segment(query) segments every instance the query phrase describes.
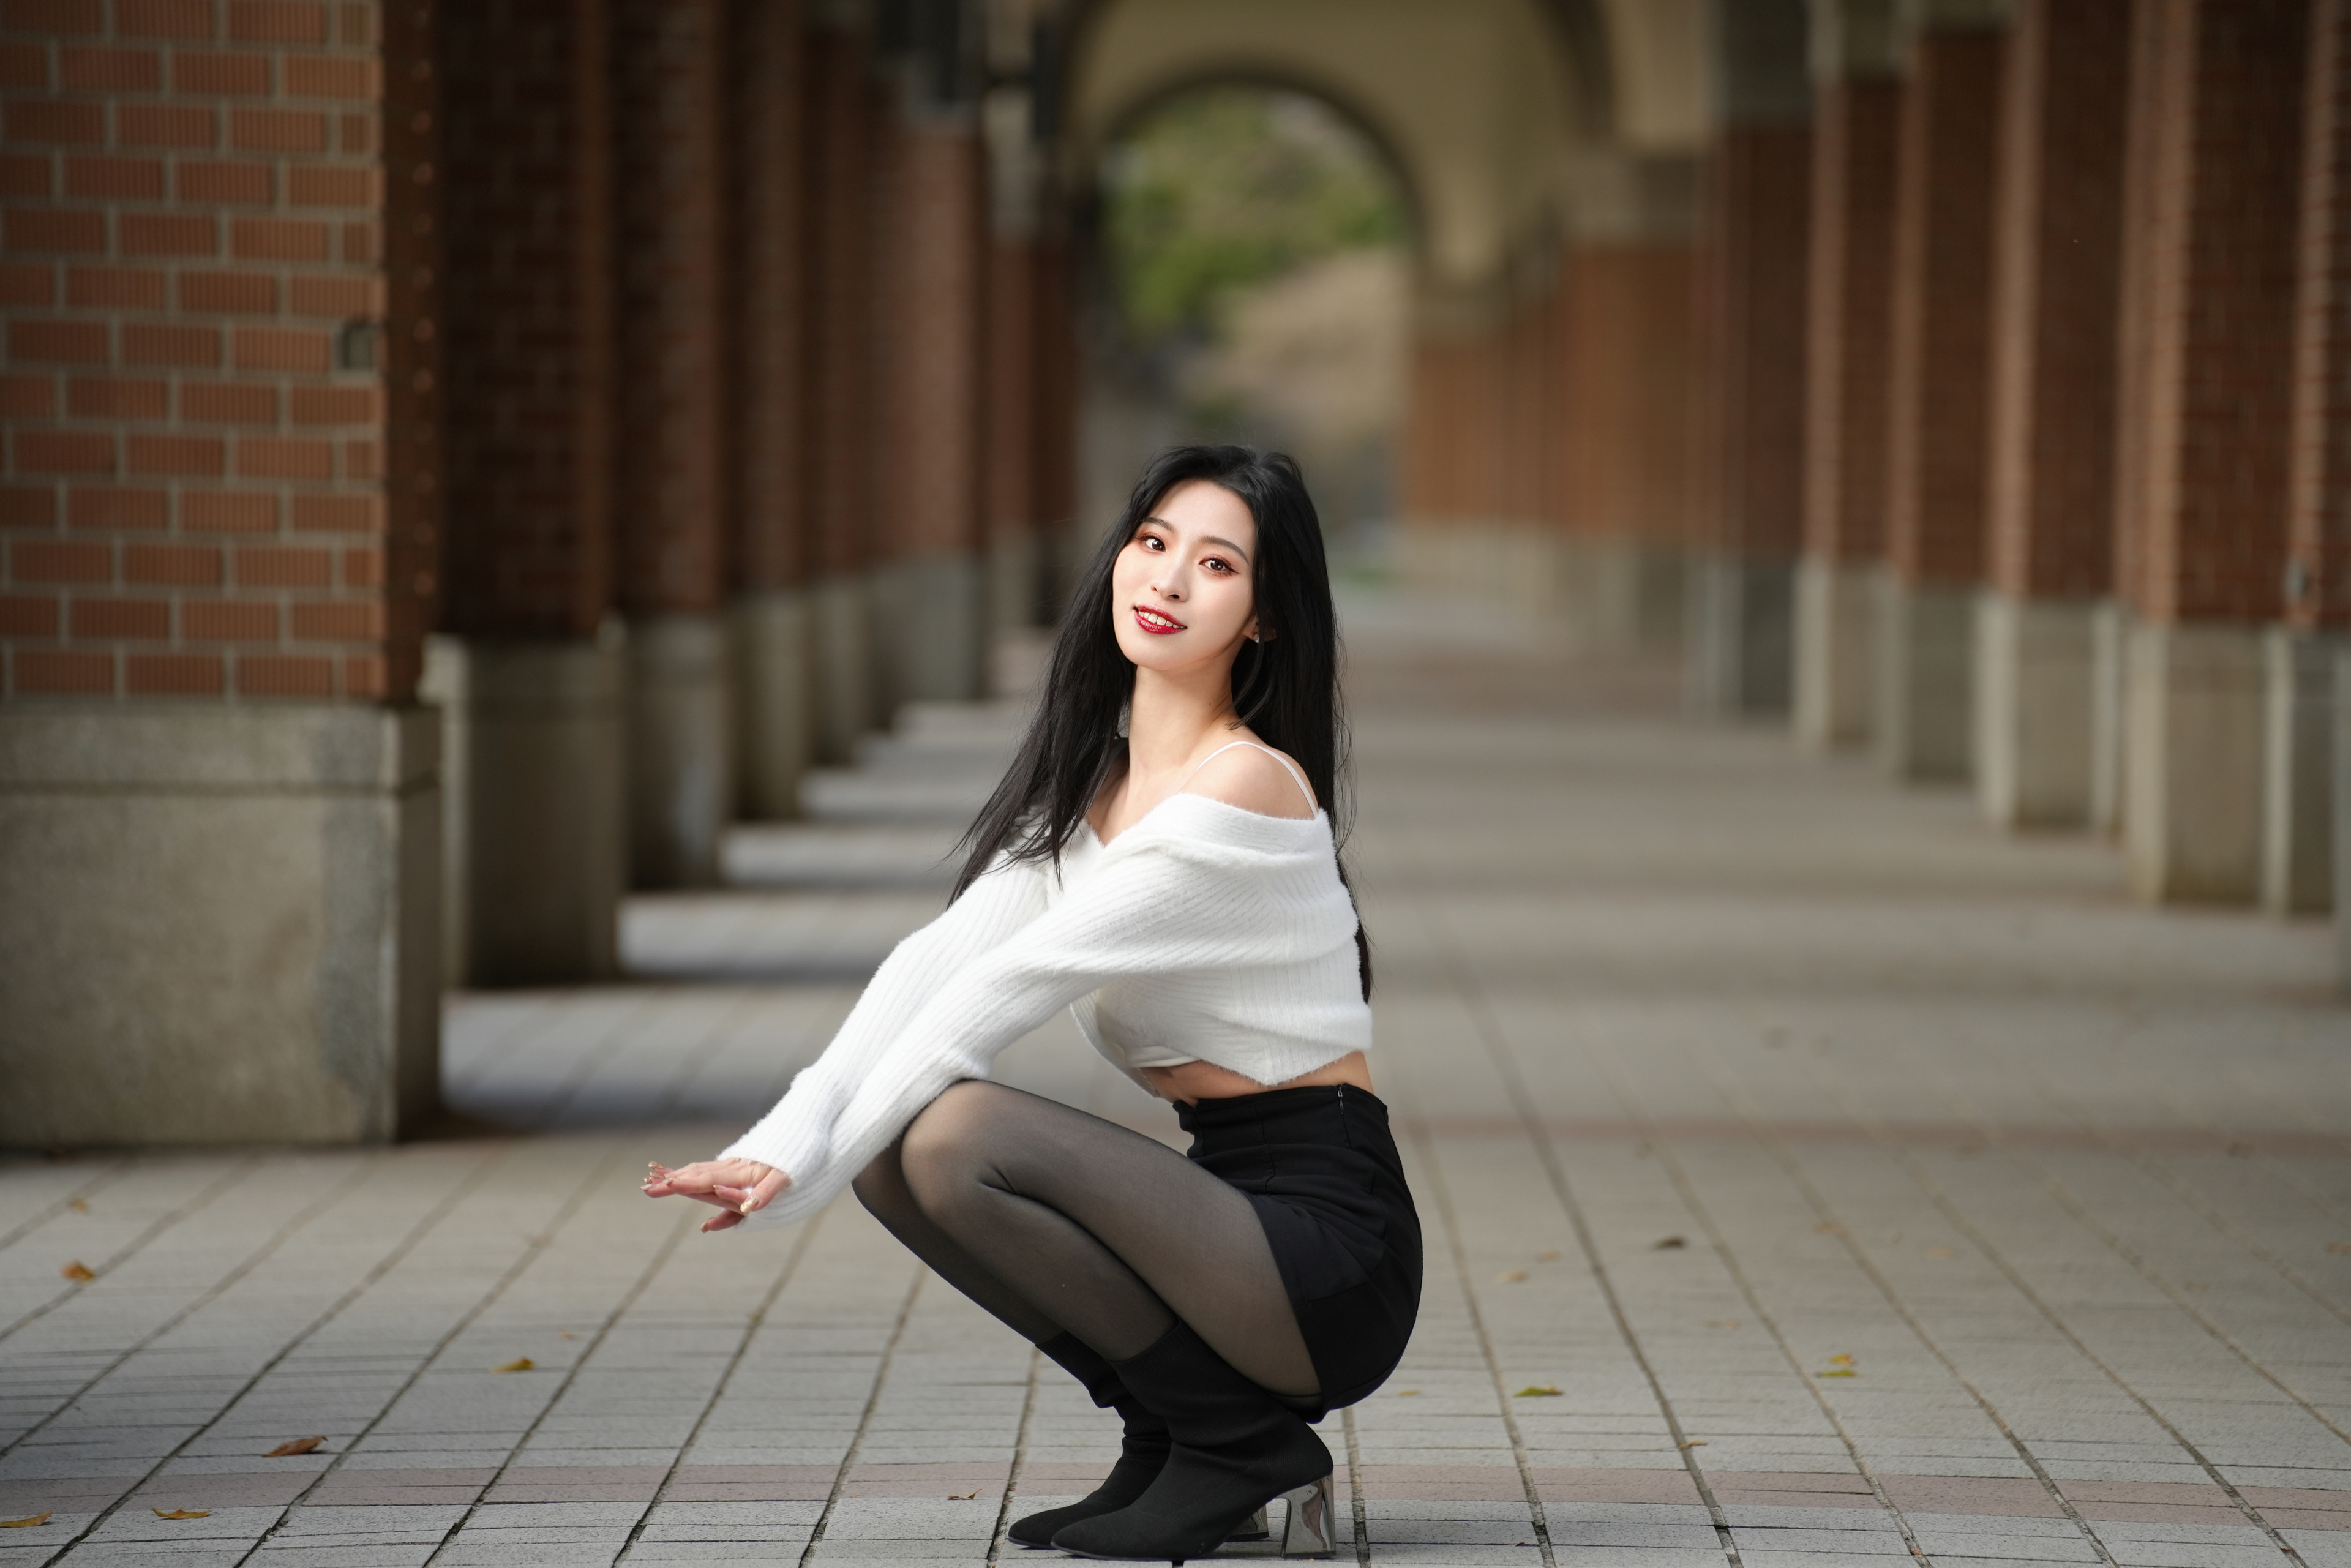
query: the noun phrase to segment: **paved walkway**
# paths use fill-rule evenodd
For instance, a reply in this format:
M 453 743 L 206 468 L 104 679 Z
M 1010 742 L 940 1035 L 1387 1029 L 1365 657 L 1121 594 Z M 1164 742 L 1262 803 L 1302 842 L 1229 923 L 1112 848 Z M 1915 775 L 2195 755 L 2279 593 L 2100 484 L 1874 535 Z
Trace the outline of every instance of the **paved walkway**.
M 1380 966 L 1378 1078 L 1401 1118 L 1431 1244 L 1421 1330 L 1392 1384 L 1323 1428 L 1345 1467 L 1347 1554 L 1370 1563 L 1789 1568 L 1911 1563 L 2351 1567 L 2351 1017 L 2329 997 L 2326 933 L 2238 914 L 2156 912 L 2126 902 L 2112 855 L 2075 840 L 2000 841 L 1955 797 L 1896 792 L 1857 765 L 1800 758 L 1778 737 L 1677 719 L 1654 673 L 1579 674 L 1477 621 L 1372 600 L 1354 607 L 1362 887 Z M 172 1153 L 0 1165 L 0 1562 L 360 1564 L 1025 1560 L 999 1533 L 1013 1513 L 1082 1490 L 1106 1462 L 1113 1430 L 1061 1375 L 919 1270 L 851 1202 L 795 1230 L 711 1239 L 634 1190 L 645 1160 L 695 1158 L 768 1103 L 822 1042 L 877 957 L 939 904 L 938 856 L 1003 753 L 1004 713 L 933 711 L 814 790 L 818 823 L 737 835 L 731 893 L 638 900 L 626 922 L 632 986 L 456 998 L 447 1023 L 452 1135 L 386 1151 Z M 1172 1121 L 1054 1025 L 1008 1054 L 1006 1079 L 1165 1134 Z

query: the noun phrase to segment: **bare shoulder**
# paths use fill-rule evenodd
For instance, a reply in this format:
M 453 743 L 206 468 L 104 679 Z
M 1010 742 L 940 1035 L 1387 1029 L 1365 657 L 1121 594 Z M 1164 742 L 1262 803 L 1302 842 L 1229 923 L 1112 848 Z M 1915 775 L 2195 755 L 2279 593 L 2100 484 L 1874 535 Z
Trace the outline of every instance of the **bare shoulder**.
M 1304 771 L 1283 754 L 1252 745 L 1236 745 L 1213 757 L 1185 786 L 1186 792 L 1204 795 L 1257 814 L 1299 820 L 1311 817 L 1318 808 L 1301 783 Z

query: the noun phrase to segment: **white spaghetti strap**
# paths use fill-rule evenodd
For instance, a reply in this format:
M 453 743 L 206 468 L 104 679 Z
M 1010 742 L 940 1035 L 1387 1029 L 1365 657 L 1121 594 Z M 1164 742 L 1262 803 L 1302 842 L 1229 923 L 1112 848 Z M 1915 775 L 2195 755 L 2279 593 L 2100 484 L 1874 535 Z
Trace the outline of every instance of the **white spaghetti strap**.
M 1311 810 L 1317 808 L 1315 799 L 1301 774 L 1279 753 L 1257 741 L 1238 740 L 1219 747 L 1199 761 L 1176 787 L 1176 792 L 1181 792 L 1196 775 L 1217 757 L 1235 748 L 1247 747 L 1259 750 L 1276 761 L 1299 787 Z

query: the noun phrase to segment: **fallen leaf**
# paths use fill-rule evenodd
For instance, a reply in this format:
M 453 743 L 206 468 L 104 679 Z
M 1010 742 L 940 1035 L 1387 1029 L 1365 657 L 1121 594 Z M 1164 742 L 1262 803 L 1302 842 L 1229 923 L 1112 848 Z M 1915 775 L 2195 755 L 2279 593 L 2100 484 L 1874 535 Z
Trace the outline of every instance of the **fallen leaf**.
M 323 1436 L 310 1436 L 283 1442 L 267 1451 L 263 1457 L 291 1457 L 309 1453 L 321 1446 L 326 1439 Z
M 1849 1354 L 1835 1354 L 1829 1358 L 1830 1364 L 1834 1366 L 1851 1366 L 1855 1364 L 1855 1358 Z
M 1833 1220 L 1823 1220 L 1815 1224 L 1813 1228 L 1814 1233 L 1818 1234 L 1842 1236 L 1845 1234 L 1844 1228 L 1840 1224 Z
M 531 1358 L 525 1356 L 492 1368 L 496 1373 L 515 1373 L 527 1372 L 534 1369 L 535 1364 Z
M 977 1490 L 969 1492 L 959 1494 L 946 1494 L 949 1500 L 967 1500 L 976 1499 L 978 1494 Z
M 75 1212 L 86 1214 L 89 1211 L 89 1207 L 86 1200 L 78 1197 L 69 1198 L 68 1205 L 69 1208 Z
M 45 1522 L 52 1517 L 51 1511 L 45 1511 L 37 1515 L 21 1519 L 0 1521 L 0 1528 L 24 1528 L 36 1527 Z
M 1857 1376 L 1857 1373 L 1850 1367 L 1819 1372 L 1814 1375 L 1816 1378 L 1850 1378 Z
M 1396 1391 L 1396 1396 L 1403 1397 L 1418 1396 L 1422 1391 L 1416 1389 L 1400 1389 Z
M 572 1331 L 559 1331 L 559 1335 L 562 1340 L 572 1341 L 576 1340 L 577 1336 Z
M 1740 1327 L 1740 1320 L 1735 1319 L 1710 1320 L 1705 1325 L 1712 1329 L 1731 1330 Z
M 1938 1245 L 1927 1248 L 1925 1254 L 1928 1259 L 1938 1260 L 1949 1260 L 1957 1257 L 1956 1250 L 1949 1246 Z
M 1562 1392 L 1558 1387 L 1552 1385 L 1530 1385 L 1518 1391 L 1514 1397 L 1530 1397 L 1560 1396 Z
M 1551 1262 L 1559 1260 L 1561 1254 L 1557 1249 L 1546 1249 L 1536 1254 L 1536 1260 L 1540 1262 Z
M 1687 1243 L 1683 1236 L 1676 1235 L 1663 1238 L 1653 1244 L 1651 1250 L 1686 1249 Z
M 1497 1283 L 1512 1283 L 1524 1281 L 1528 1277 L 1527 1271 L 1523 1270 L 1509 1270 L 1497 1276 Z
M 1708 1440 L 1700 1439 L 1690 1439 L 1680 1443 L 1678 1447 L 1685 1449 L 1704 1446 L 1708 1446 Z
M 69 1261 L 59 1271 L 63 1278 L 78 1282 L 86 1282 L 95 1280 L 97 1274 L 78 1260 Z
M 2351 1241 L 2336 1241 L 2326 1244 L 2325 1249 L 2328 1253 L 2337 1255 L 2351 1254 Z
M 167 1520 L 177 1521 L 199 1519 L 210 1517 L 210 1511 L 176 1510 L 168 1511 L 150 1509 L 157 1517 Z

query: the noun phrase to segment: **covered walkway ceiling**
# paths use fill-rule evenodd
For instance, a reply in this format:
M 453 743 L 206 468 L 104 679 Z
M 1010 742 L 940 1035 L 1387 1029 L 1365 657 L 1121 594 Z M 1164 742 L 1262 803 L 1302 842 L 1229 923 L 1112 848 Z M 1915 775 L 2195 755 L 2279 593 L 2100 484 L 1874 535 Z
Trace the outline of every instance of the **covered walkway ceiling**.
M 1324 98 L 1360 122 L 1395 162 L 1420 215 L 1426 282 L 1441 291 L 1477 291 L 1503 274 L 1523 239 L 1570 221 L 1592 164 L 1613 152 L 1645 156 L 1694 153 L 1706 123 L 1698 0 L 1108 0 L 1083 14 L 1071 57 L 1067 146 L 1080 171 L 1088 170 L 1106 141 L 1150 103 L 1195 84 L 1234 79 L 1286 83 Z

